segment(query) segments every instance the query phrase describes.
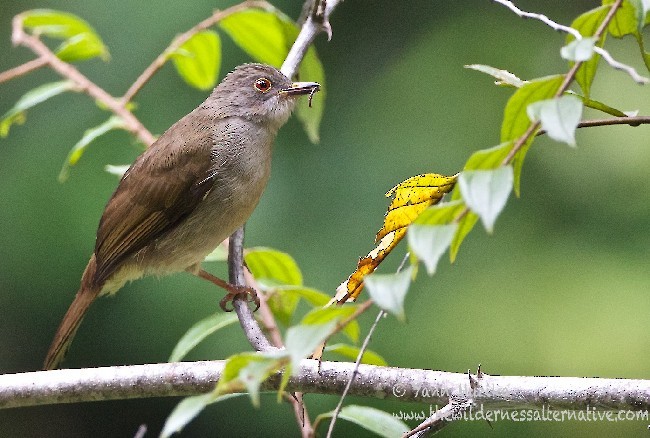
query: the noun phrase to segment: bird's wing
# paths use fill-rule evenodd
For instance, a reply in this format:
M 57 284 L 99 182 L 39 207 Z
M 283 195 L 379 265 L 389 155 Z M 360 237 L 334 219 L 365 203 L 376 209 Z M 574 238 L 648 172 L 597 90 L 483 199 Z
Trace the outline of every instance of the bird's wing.
M 120 265 L 122 261 L 176 226 L 191 213 L 211 189 L 214 175 L 210 171 L 211 164 L 210 153 L 213 140 L 209 120 L 201 125 L 195 116 L 193 120 L 187 116 L 171 128 L 137 159 L 124 176 L 105 209 L 99 225 L 95 249 L 97 264 L 95 283 L 101 285 Z

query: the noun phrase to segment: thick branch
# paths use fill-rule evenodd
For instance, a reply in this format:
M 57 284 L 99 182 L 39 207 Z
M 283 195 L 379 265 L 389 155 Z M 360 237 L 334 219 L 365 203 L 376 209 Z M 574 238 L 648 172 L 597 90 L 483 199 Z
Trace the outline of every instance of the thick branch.
M 213 390 L 224 366 L 224 361 L 207 361 L 81 369 L 69 369 L 0 375 L 0 408 L 10 408 L 63 403 L 173 396 L 195 395 Z M 471 394 L 474 402 L 487 408 L 517 409 L 526 408 L 583 409 L 588 407 L 604 410 L 650 410 L 650 380 L 612 379 L 561 377 L 490 376 L 484 374 L 480 386 Z M 450 397 L 468 395 L 471 391 L 467 374 L 415 369 L 407 369 L 360 365 L 350 389 L 350 395 L 445 405 Z M 324 394 L 340 394 L 348 383 L 355 367 L 353 363 L 322 362 L 319 372 L 318 360 L 304 360 L 298 375 L 290 380 L 288 390 Z M 263 384 L 265 390 L 278 389 L 280 378 L 278 374 Z

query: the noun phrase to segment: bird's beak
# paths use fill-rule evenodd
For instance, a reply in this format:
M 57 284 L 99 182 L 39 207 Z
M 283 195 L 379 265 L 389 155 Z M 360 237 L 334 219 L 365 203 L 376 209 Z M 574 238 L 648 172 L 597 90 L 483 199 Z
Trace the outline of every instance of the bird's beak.
M 307 94 L 312 95 L 316 92 L 320 90 L 320 84 L 313 82 L 293 82 L 289 88 L 280 89 L 280 93 L 288 95 L 303 95 Z

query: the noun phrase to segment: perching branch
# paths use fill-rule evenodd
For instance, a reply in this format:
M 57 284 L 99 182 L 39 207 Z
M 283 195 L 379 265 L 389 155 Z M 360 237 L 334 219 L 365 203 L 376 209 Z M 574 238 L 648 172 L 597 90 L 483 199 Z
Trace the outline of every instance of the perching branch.
M 10 408 L 65 403 L 158 397 L 195 395 L 211 391 L 220 377 L 225 361 L 203 361 L 80 369 L 68 369 L 0 375 L 0 408 Z M 476 405 L 491 409 L 551 408 L 555 410 L 595 408 L 608 411 L 626 410 L 639 412 L 650 410 L 650 380 L 553 377 L 491 376 L 484 374 L 480 385 L 472 394 Z M 350 395 L 443 405 L 447 404 L 450 396 L 472 395 L 467 374 L 415 369 L 383 367 L 362 364 L 358 368 L 357 377 L 350 386 Z M 326 394 L 340 394 L 349 380 L 355 367 L 354 363 L 322 362 L 319 372 L 318 360 L 303 360 L 297 376 L 290 379 L 288 390 Z M 276 375 L 263 384 L 264 390 L 277 390 L 281 375 Z

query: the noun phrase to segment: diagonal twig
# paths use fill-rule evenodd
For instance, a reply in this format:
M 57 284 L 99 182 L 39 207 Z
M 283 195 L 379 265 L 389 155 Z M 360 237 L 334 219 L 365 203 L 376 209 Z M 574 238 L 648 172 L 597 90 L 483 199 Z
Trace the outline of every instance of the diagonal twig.
M 130 132 L 138 138 L 141 142 L 147 146 L 151 145 L 155 141 L 154 137 L 140 121 L 117 99 L 112 96 L 103 89 L 83 75 L 76 67 L 59 59 L 40 39 L 25 32 L 22 25 L 23 19 L 23 14 L 19 14 L 14 17 L 13 21 L 12 40 L 15 45 L 21 45 L 27 47 L 45 61 L 55 71 L 62 76 L 74 82 L 77 87 L 83 92 L 106 105 L 111 111 L 122 119 L 126 130 Z
M 38 69 L 48 64 L 47 60 L 43 57 L 39 57 L 27 62 L 23 64 L 0 73 L 0 83 L 8 81 L 17 77 L 22 76 L 30 72 Z
M 123 105 L 131 101 L 140 90 L 151 78 L 168 60 L 170 55 L 177 50 L 194 35 L 201 31 L 209 28 L 225 18 L 233 14 L 244 10 L 253 8 L 266 9 L 270 9 L 274 7 L 266 1 L 258 1 L 248 0 L 228 8 L 221 11 L 217 10 L 213 14 L 190 29 L 174 38 L 170 44 L 140 75 L 129 88 L 120 100 Z
M 584 39 L 579 31 L 571 27 L 562 25 L 550 19 L 545 15 L 537 13 L 526 12 L 520 9 L 512 2 L 508 0 L 491 0 L 506 7 L 519 16 L 523 18 L 529 18 L 539 20 L 555 30 L 571 34 L 577 40 Z M 643 84 L 650 82 L 648 78 L 640 75 L 632 66 L 627 65 L 615 60 L 609 52 L 598 46 L 594 46 L 593 51 L 602 56 L 611 67 L 626 72 L 636 83 Z M 597 39 L 602 35 L 604 28 L 598 33 Z M 612 18 L 603 21 L 608 23 Z

